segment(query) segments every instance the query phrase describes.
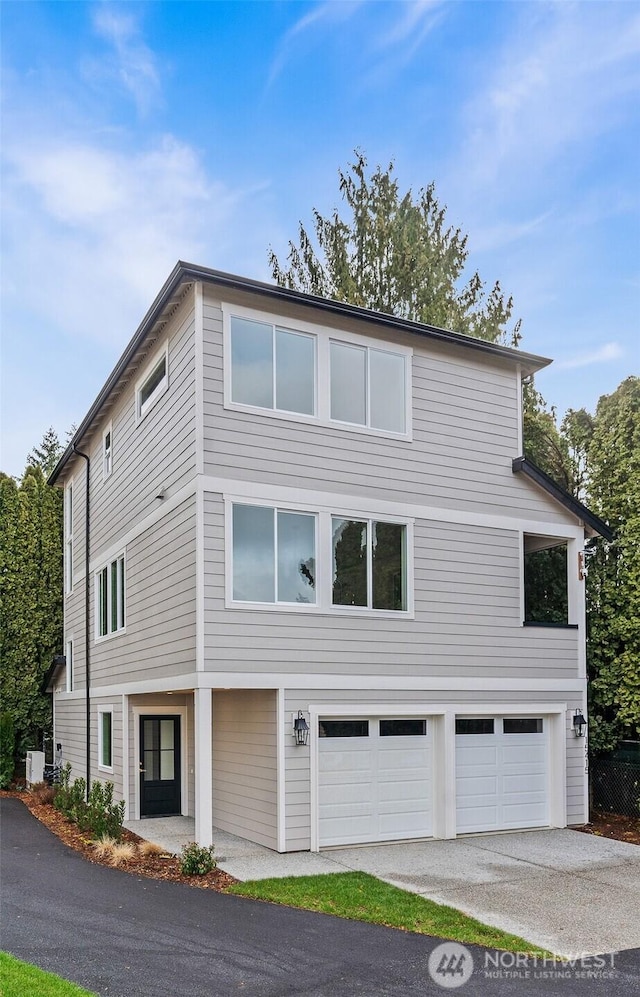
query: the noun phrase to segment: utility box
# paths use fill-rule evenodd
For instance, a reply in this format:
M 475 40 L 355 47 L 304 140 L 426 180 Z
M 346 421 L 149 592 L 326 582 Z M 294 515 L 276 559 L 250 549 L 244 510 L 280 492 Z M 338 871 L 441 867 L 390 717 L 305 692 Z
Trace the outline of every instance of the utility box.
M 44 772 L 45 756 L 43 751 L 34 750 L 27 752 L 26 761 L 26 781 L 29 786 L 43 781 L 44 777 Z

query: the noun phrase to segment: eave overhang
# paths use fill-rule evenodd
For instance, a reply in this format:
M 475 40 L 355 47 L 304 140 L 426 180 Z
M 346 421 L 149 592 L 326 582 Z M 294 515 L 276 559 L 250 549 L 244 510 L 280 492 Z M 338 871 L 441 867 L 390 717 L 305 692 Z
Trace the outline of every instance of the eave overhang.
M 533 462 L 523 455 L 512 460 L 512 473 L 521 473 L 525 475 L 537 485 L 579 519 L 584 524 L 585 530 L 590 537 L 601 536 L 608 541 L 615 539 L 612 529 L 601 519 L 593 513 L 585 506 L 562 488 Z

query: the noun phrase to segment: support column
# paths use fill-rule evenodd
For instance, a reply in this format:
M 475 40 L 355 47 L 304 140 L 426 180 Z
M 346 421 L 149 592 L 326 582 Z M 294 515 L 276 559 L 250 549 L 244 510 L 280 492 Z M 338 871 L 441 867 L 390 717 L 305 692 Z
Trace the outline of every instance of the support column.
M 212 763 L 212 689 L 195 689 L 194 694 L 195 782 L 195 836 L 198 844 L 206 847 L 213 843 L 213 809 L 212 800 L 213 786 Z

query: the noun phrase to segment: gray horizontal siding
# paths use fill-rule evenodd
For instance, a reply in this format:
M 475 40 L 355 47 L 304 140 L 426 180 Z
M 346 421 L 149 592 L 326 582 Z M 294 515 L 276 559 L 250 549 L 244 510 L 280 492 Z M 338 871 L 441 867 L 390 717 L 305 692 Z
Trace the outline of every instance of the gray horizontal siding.
M 126 632 L 92 645 L 92 683 L 94 687 L 188 673 L 195 669 L 196 597 L 196 544 L 195 497 L 186 500 L 129 544 L 126 551 Z
M 54 695 L 54 743 L 62 743 L 62 764 L 70 763 L 72 767 L 71 778 L 86 777 L 86 751 L 85 744 L 86 716 L 84 699 L 67 699 L 62 696 Z
M 315 672 L 320 673 L 413 676 L 489 676 L 569 678 L 576 677 L 578 637 L 576 630 L 522 628 L 519 590 L 520 555 L 518 533 L 471 526 L 454 527 L 420 519 L 415 523 L 415 618 L 358 616 L 353 614 L 264 611 L 224 608 L 224 516 L 222 496 L 205 494 L 205 667 L 210 670 L 251 670 L 255 672 Z
M 205 472 L 245 480 L 259 480 L 280 485 L 376 496 L 391 501 L 418 502 L 455 509 L 497 514 L 504 513 L 561 523 L 575 522 L 567 513 L 542 492 L 512 475 L 511 459 L 518 454 L 517 415 L 519 404 L 515 371 L 500 360 L 482 357 L 471 350 L 430 343 L 401 334 L 396 341 L 413 347 L 413 442 L 395 440 L 332 427 L 307 424 L 251 413 L 223 409 L 223 351 L 221 310 L 210 289 L 205 288 L 204 331 L 204 386 Z M 380 340 L 380 332 L 359 321 L 350 329 Z M 323 315 L 319 324 L 338 327 Z M 251 306 L 250 298 L 239 302 Z
M 215 691 L 213 706 L 213 819 L 215 827 L 270 847 L 277 849 L 277 789 L 276 732 L 276 693 L 271 691 Z

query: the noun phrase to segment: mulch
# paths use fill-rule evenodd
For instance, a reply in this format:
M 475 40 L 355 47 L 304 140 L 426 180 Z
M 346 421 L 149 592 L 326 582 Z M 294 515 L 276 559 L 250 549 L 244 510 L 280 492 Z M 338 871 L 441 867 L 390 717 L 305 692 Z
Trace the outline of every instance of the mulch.
M 167 881 L 177 882 L 202 889 L 210 889 L 222 892 L 229 886 L 237 882 L 235 878 L 216 868 L 209 873 L 202 876 L 186 876 L 182 874 L 178 857 L 168 853 L 144 855 L 137 853 L 134 857 L 120 863 L 117 868 L 132 875 Z M 85 859 L 94 864 L 110 866 L 108 859 L 100 858 L 95 851 L 92 838 L 81 830 L 50 803 L 41 803 L 28 791 L 14 791 L 0 790 L 0 797 L 13 797 L 21 800 L 35 817 L 57 836 L 64 844 L 82 854 Z M 121 841 L 138 846 L 144 839 L 123 827 Z
M 599 836 L 618 840 L 633 844 L 640 845 L 640 819 L 632 817 L 599 811 L 593 814 L 591 822 L 587 825 L 574 828 L 577 830 Z

